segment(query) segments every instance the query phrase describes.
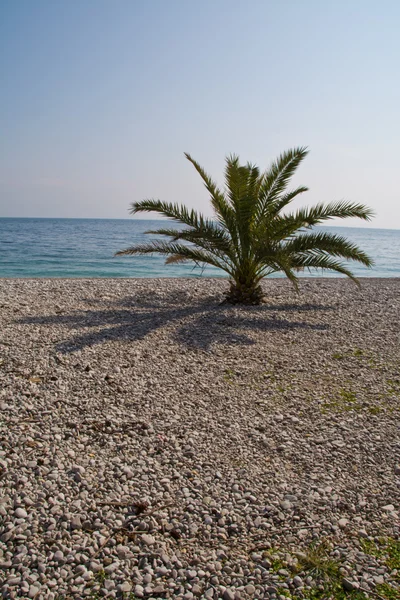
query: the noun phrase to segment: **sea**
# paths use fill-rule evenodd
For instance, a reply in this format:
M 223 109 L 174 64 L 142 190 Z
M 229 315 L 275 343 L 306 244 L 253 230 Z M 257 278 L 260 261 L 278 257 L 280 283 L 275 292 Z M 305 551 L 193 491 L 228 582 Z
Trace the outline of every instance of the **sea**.
M 130 219 L 77 219 L 55 218 L 0 218 L 0 277 L 5 278 L 145 278 L 174 277 L 227 277 L 224 272 L 213 267 L 199 268 L 189 264 L 165 265 L 165 258 L 158 255 L 130 256 L 114 257 L 116 251 L 157 238 L 144 234 L 148 230 L 165 226 L 166 221 Z M 375 265 L 370 269 L 352 262 L 351 269 L 357 277 L 400 277 L 400 230 L 344 227 L 323 227 L 319 229 L 344 236 L 359 246 L 373 258 Z M 314 277 L 321 276 L 322 272 L 305 272 L 303 276 Z M 337 277 L 337 273 L 323 272 L 324 277 Z

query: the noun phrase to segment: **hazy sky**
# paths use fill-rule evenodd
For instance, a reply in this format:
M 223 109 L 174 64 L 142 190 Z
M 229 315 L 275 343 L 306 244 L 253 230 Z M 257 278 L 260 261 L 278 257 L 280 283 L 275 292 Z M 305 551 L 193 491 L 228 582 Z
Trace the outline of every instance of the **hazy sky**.
M 400 76 L 400 0 L 201 0 L 0 0 L 0 216 L 87 217 L 127 218 L 129 202 L 151 197 L 186 203 L 210 214 L 206 191 L 182 152 L 188 151 L 220 182 L 227 153 L 238 153 L 244 162 L 251 161 L 265 167 L 283 150 L 296 145 L 307 145 L 311 151 L 294 182 L 310 186 L 310 192 L 302 196 L 301 203 L 347 199 L 372 205 L 378 215 L 370 226 L 400 228 Z M 346 226 L 362 223 L 345 221 Z

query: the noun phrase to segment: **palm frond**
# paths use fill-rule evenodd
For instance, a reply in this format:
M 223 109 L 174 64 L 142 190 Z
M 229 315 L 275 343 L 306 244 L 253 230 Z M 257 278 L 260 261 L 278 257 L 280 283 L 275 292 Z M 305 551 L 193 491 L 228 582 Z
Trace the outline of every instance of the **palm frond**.
M 226 159 L 225 178 L 225 184 L 230 205 L 234 211 L 240 245 L 240 253 L 243 258 L 247 257 L 251 244 L 251 227 L 257 205 L 259 188 L 259 183 L 260 175 L 258 167 L 249 163 L 244 166 L 239 164 L 239 159 L 235 154 Z
M 284 218 L 289 220 L 293 219 L 294 222 L 301 223 L 303 227 L 313 226 L 323 222 L 335 218 L 359 218 L 369 222 L 374 215 L 374 211 L 361 204 L 344 201 L 339 201 L 327 204 L 319 203 L 314 206 L 308 208 L 300 209 L 294 213 L 286 215 Z
M 310 189 L 304 186 L 300 186 L 294 190 L 280 196 L 275 200 L 274 205 L 274 213 L 277 214 L 295 198 L 299 195 L 309 190 Z
M 343 201 L 323 205 L 325 204 L 320 203 L 312 207 L 297 210 L 296 212 L 283 215 L 276 215 L 270 223 L 269 230 L 274 239 L 280 240 L 292 236 L 300 231 L 307 229 L 331 219 L 336 218 L 342 218 L 355 217 L 369 221 L 374 214 L 372 210 L 362 205 Z
M 131 204 L 130 213 L 135 214 L 139 212 L 155 212 L 186 225 L 193 227 L 197 226 L 202 216 L 192 209 L 188 209 L 183 205 L 176 203 L 169 203 L 153 199 L 145 199 L 145 200 Z
M 192 164 L 201 177 L 207 190 L 210 194 L 210 200 L 219 224 L 229 233 L 234 241 L 237 242 L 237 224 L 234 212 L 227 201 L 224 194 L 197 161 L 192 158 L 190 154 L 184 153 L 186 157 Z
M 176 240 L 182 239 L 186 232 L 191 231 L 190 229 L 182 230 L 171 229 L 161 228 L 162 229 L 152 230 L 148 230 L 144 232 L 146 234 L 163 236 L 167 236 L 173 238 L 173 241 L 178 241 Z
M 180 239 L 189 241 L 195 243 L 199 240 L 203 239 L 207 241 L 210 245 L 214 245 L 218 249 L 230 254 L 232 251 L 232 246 L 231 239 L 227 233 L 210 221 L 203 221 L 197 228 L 177 230 L 173 229 L 163 228 L 155 230 L 149 230 L 144 233 L 146 234 L 159 235 L 171 237 L 175 241 Z
M 191 162 L 201 177 L 207 190 L 212 198 L 215 202 L 226 201 L 223 192 L 219 189 L 217 185 L 196 160 L 192 158 L 190 154 L 185 152 L 184 154 L 187 159 Z
M 324 252 L 332 256 L 335 256 L 359 262 L 368 267 L 372 266 L 373 262 L 368 255 L 364 252 L 355 244 L 349 241 L 342 236 L 323 232 L 315 232 L 311 233 L 301 234 L 287 241 L 284 246 L 285 251 L 291 254 L 306 254 L 306 255 Z
M 237 258 L 235 249 L 230 238 L 225 231 L 211 223 L 208 227 L 200 227 L 197 229 L 185 229 L 181 230 L 167 229 L 150 230 L 145 232 L 146 234 L 159 235 L 171 237 L 173 242 L 181 240 L 197 246 L 213 254 L 222 261 L 226 260 L 233 265 L 237 263 Z
M 225 175 L 225 179 L 226 193 L 231 206 L 235 212 L 236 218 L 246 217 L 249 207 L 248 186 L 252 167 L 244 166 L 240 165 L 238 156 L 232 155 L 226 158 Z
M 293 269 L 290 255 L 282 245 L 270 244 L 268 240 L 257 246 L 255 257 L 258 265 L 259 273 L 265 275 L 267 271 L 270 274 L 278 272 L 283 272 L 293 284 L 296 290 L 298 290 L 298 281 Z
M 293 255 L 292 260 L 293 268 L 298 269 L 312 269 L 331 270 L 347 276 L 359 286 L 361 285 L 358 280 L 348 268 L 342 263 L 329 257 L 325 252 L 315 253 Z
M 282 194 L 286 188 L 289 181 L 302 161 L 309 152 L 305 147 L 298 147 L 282 153 L 264 174 L 262 185 L 260 189 L 257 211 L 257 224 L 266 217 L 274 202 L 280 194 Z
M 204 217 L 192 209 L 190 210 L 183 205 L 168 203 L 157 200 L 150 200 L 148 199 L 132 204 L 131 213 L 134 214 L 138 212 L 156 212 L 182 224 L 186 225 L 194 231 L 198 232 L 198 238 L 205 237 L 214 239 L 216 244 L 220 246 L 224 245 L 227 251 L 229 251 L 229 245 L 230 237 L 228 233 L 218 226 L 210 219 Z M 163 234 L 160 235 L 169 235 L 169 233 Z
M 167 242 L 155 241 L 148 244 L 144 244 L 133 246 L 117 252 L 114 256 L 127 255 L 133 255 L 137 254 L 142 255 L 158 253 L 168 256 L 178 256 L 182 257 L 182 260 L 190 260 L 198 264 L 206 263 L 221 269 L 229 273 L 228 266 L 221 261 L 219 261 L 217 257 L 209 252 L 199 249 L 172 242 Z

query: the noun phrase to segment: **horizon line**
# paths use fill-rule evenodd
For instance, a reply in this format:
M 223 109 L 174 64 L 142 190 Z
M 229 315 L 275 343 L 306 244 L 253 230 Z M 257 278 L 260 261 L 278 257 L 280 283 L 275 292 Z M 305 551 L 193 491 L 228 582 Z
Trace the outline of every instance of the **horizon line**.
M 58 220 L 90 220 L 133 221 L 164 221 L 169 219 L 143 218 L 135 218 L 134 216 L 129 218 L 117 217 L 118 218 L 102 217 L 31 217 L 33 216 L 25 217 L 20 217 L 0 216 L 0 219 L 13 219 Z M 354 229 L 369 229 L 393 231 L 400 231 L 400 227 L 398 228 L 384 227 L 374 227 L 370 225 L 366 224 L 362 226 L 338 225 L 328 225 L 324 224 L 322 225 L 317 225 L 317 227 L 330 227 Z

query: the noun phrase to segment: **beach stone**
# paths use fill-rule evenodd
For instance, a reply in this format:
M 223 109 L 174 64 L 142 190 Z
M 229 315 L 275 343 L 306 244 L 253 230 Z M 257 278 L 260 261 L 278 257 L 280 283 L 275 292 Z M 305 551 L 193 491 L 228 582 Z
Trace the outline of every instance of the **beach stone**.
M 156 541 L 155 538 L 151 535 L 146 534 L 142 534 L 141 539 L 144 544 L 150 546 L 154 545 Z
M 0 540 L 5 543 L 6 543 L 14 537 L 14 532 L 11 530 L 8 531 L 1 535 Z
M 350 591 L 358 590 L 360 588 L 360 584 L 358 582 L 349 580 L 349 579 L 344 578 L 342 583 L 345 590 Z
M 165 592 L 165 588 L 163 584 L 157 584 L 153 589 L 152 593 L 157 595 L 164 594 Z
M 368 538 L 369 536 L 366 530 L 362 529 L 358 531 L 358 533 L 359 537 L 364 538 Z
M 193 584 L 191 592 L 196 596 L 201 596 L 202 592 L 202 588 L 197 584 Z
M 39 594 L 40 590 L 40 586 L 38 585 L 31 585 L 29 586 L 28 597 L 30 598 L 34 598 Z
M 119 567 L 119 563 L 114 562 L 114 563 L 111 564 L 105 567 L 104 570 L 106 574 L 111 574 L 115 572 Z
M 136 584 L 134 590 L 134 595 L 140 598 L 144 597 L 144 587 L 139 584 Z
M 286 494 L 284 500 L 289 501 L 287 502 L 294 503 L 298 501 L 298 500 L 297 496 L 290 494 L 287 495 Z
M 296 588 L 302 587 L 304 584 L 303 585 L 303 580 L 298 576 L 296 575 L 293 579 L 293 584 L 294 584 Z
M 55 560 L 59 562 L 64 560 L 64 553 L 60 550 L 59 550 L 54 553 L 54 560 Z
M 75 572 L 78 574 L 82 574 L 86 572 L 87 570 L 86 566 L 81 564 L 76 567 Z
M 116 547 L 116 549 L 118 556 L 121 560 L 124 560 L 133 556 L 133 554 L 128 546 L 124 546 L 120 545 Z
M 253 584 L 249 584 L 247 585 L 246 585 L 244 589 L 245 589 L 246 594 L 252 596 L 256 593 L 256 589 Z
M 110 591 L 114 589 L 115 587 L 115 582 L 111 579 L 105 579 L 103 584 L 105 590 Z
M 82 524 L 80 516 L 73 516 L 70 522 L 71 529 L 75 530 L 76 529 L 80 529 L 82 528 Z

